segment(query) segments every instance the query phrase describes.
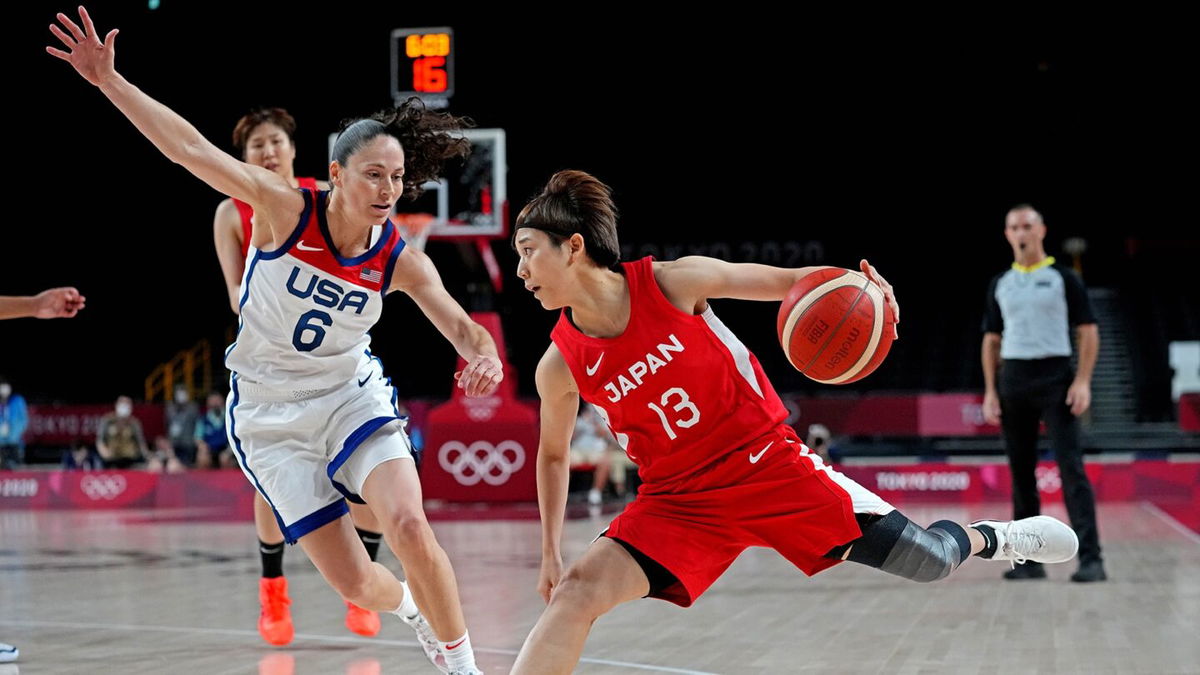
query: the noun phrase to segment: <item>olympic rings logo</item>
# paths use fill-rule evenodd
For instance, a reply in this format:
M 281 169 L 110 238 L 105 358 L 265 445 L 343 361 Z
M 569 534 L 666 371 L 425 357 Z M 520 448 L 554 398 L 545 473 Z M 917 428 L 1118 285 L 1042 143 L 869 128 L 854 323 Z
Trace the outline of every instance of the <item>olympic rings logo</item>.
M 525 451 L 517 441 L 507 440 L 494 445 L 486 441 L 475 441 L 468 446 L 458 441 L 449 441 L 441 446 L 438 453 L 439 464 L 444 470 L 453 475 L 457 482 L 464 486 L 473 486 L 482 481 L 492 486 L 498 486 L 507 482 L 511 476 L 522 468 L 525 462 Z
M 486 396 L 488 397 L 470 398 L 465 398 L 462 400 L 468 416 L 474 422 L 485 422 L 491 419 L 495 414 L 501 402 L 500 396 Z
M 113 500 L 126 490 L 127 484 L 125 476 L 101 474 L 102 475 L 85 475 L 80 482 L 80 487 L 85 494 L 94 501 L 105 500 Z
M 1053 493 L 1059 491 L 1062 487 L 1062 481 L 1057 466 L 1049 467 L 1037 467 L 1035 470 L 1037 488 L 1039 492 L 1048 493 Z

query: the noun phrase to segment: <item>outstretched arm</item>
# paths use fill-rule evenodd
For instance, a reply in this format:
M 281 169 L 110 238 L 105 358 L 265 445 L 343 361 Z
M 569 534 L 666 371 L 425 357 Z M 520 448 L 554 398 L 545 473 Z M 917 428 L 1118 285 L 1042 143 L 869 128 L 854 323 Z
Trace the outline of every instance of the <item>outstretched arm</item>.
M 503 371 L 494 340 L 485 328 L 473 320 L 445 288 L 435 267 L 427 255 L 407 246 L 397 259 L 390 290 L 401 290 L 411 297 L 426 316 L 468 364 L 464 370 L 455 374 L 459 386 L 469 396 L 481 396 L 491 394 L 503 379 Z
M 241 162 L 218 148 L 206 139 L 184 118 L 144 93 L 117 73 L 114 66 L 116 29 L 111 30 L 101 42 L 90 15 L 80 6 L 79 15 L 82 28 L 61 12 L 56 17 L 63 27 L 53 24 L 49 28 L 66 49 L 46 47 L 48 53 L 71 64 L 82 77 L 95 86 L 165 155 L 220 192 L 247 202 L 271 225 L 273 233 L 286 235 L 304 206 L 302 197 L 283 178 L 268 170 Z
M 804 276 L 824 267 L 782 268 L 758 264 L 732 263 L 704 256 L 688 256 L 675 261 L 655 264 L 656 278 L 669 299 L 683 310 L 693 312 L 700 311 L 705 307 L 709 298 L 728 298 L 767 301 L 782 301 L 793 285 Z M 883 291 L 886 300 L 891 306 L 897 324 L 901 315 L 891 286 L 865 258 L 860 263 L 860 271 Z
M 31 317 L 46 319 L 53 318 L 72 318 L 85 306 L 85 299 L 74 287 L 63 287 L 46 290 L 35 296 L 0 296 L 0 319 Z

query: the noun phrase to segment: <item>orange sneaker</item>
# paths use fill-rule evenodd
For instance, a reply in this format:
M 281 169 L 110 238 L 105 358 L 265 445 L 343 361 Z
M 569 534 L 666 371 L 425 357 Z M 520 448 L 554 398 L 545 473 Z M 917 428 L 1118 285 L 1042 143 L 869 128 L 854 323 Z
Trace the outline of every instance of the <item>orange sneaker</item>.
M 289 608 L 290 600 L 287 594 L 287 580 L 283 576 L 274 578 L 260 578 L 259 598 L 261 609 L 258 625 L 259 633 L 267 643 L 274 645 L 286 645 L 293 639 L 294 629 Z
M 372 637 L 378 634 L 381 628 L 381 621 L 377 612 L 365 609 L 351 603 L 347 602 L 347 609 L 345 620 L 346 627 L 353 632 L 366 637 Z

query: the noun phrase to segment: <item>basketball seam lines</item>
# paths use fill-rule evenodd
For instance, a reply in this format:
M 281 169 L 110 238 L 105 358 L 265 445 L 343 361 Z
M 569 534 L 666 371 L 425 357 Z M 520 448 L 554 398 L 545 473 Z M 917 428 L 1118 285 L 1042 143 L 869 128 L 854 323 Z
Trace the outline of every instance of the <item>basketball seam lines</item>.
M 839 376 L 822 382 L 830 384 L 841 384 L 859 377 L 861 372 L 874 358 L 882 337 L 882 333 L 886 328 L 886 299 L 882 292 L 872 288 L 868 285 L 864 289 L 868 298 L 872 305 L 873 319 L 869 338 L 864 352 L 850 368 Z M 872 293 L 873 289 L 879 296 L 878 300 Z
M 859 289 L 859 293 L 854 300 L 842 318 L 830 333 L 829 337 L 825 341 L 816 352 L 810 361 L 800 372 L 804 374 L 807 369 L 812 366 L 825 349 L 831 342 L 838 331 L 849 317 L 865 293 L 867 286 L 865 285 Z M 819 298 L 813 301 L 809 308 L 805 310 L 805 313 L 819 302 Z M 871 284 L 870 280 L 866 279 L 866 284 Z M 804 318 L 802 313 L 801 318 Z

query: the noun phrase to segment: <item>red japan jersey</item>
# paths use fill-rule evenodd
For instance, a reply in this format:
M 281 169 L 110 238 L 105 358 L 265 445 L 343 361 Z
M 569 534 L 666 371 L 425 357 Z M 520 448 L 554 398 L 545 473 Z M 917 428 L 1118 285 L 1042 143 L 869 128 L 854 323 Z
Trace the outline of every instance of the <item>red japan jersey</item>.
M 231 198 L 238 211 L 241 221 L 243 237 L 242 240 L 242 255 L 243 259 L 247 256 L 252 234 L 252 225 L 253 209 L 250 205 L 235 198 Z M 297 178 L 299 188 L 309 190 L 315 193 L 318 189 L 316 178 L 306 177 Z
M 620 337 L 592 338 L 576 329 L 565 308 L 551 336 L 571 371 L 582 398 L 600 409 L 621 446 L 638 466 L 640 475 L 650 492 L 668 489 L 670 483 L 693 473 L 770 431 L 789 415 L 764 373 L 757 359 L 717 317 L 710 306 L 699 316 L 682 311 L 668 301 L 654 278 L 652 257 L 622 264 L 629 290 L 631 308 L 628 324 Z

